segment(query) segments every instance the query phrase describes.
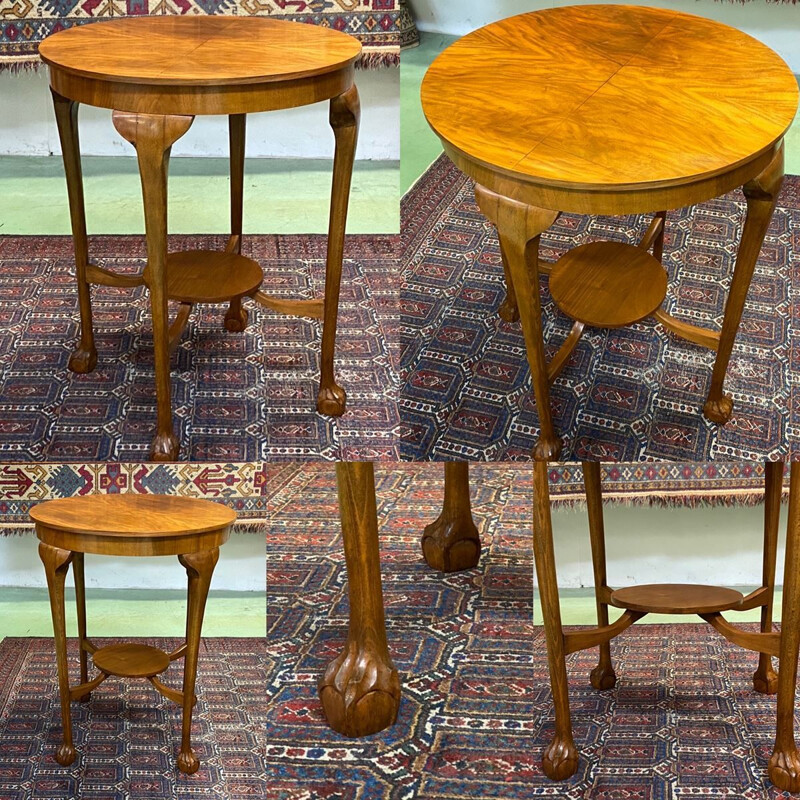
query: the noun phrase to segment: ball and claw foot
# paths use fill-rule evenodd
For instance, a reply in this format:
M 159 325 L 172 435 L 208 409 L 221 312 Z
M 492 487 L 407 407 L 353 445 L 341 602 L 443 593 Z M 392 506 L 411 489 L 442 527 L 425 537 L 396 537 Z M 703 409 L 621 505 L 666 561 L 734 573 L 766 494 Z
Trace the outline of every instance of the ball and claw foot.
M 544 754 L 542 764 L 545 775 L 552 780 L 559 781 L 569 779 L 578 769 L 578 753 L 573 742 L 561 740 L 556 736 L 547 748 Z
M 590 672 L 590 682 L 593 688 L 599 691 L 609 690 L 615 687 L 616 683 L 616 675 L 613 666 L 600 663 Z
M 766 669 L 762 669 L 760 665 L 753 676 L 753 685 L 756 692 L 767 695 L 772 695 L 777 693 L 778 687 L 778 675 L 773 668 L 771 664 Z
M 498 310 L 498 315 L 505 321 L 511 323 L 518 322 L 520 318 L 518 307 L 515 302 L 510 301 L 509 297 L 507 295 Z
M 481 546 L 477 529 L 471 520 L 443 520 L 439 518 L 424 529 L 421 545 L 425 561 L 432 568 L 442 572 L 448 573 L 474 568 L 478 563 L 481 550 Z
M 769 761 L 768 772 L 770 780 L 774 786 L 781 790 L 793 793 L 800 792 L 800 755 L 795 748 L 788 752 L 774 751 Z
M 391 663 L 387 663 L 370 650 L 359 650 L 351 646 L 329 664 L 318 685 L 318 692 L 325 715 L 331 728 L 346 737 L 353 738 L 374 734 L 391 726 L 396 720 L 399 707 L 401 689 L 398 673 Z
M 243 332 L 246 328 L 249 315 L 247 309 L 243 308 L 239 305 L 238 307 L 231 306 L 226 313 L 224 321 L 225 329 L 230 332 L 237 333 Z
M 533 455 L 534 461 L 543 461 L 548 462 L 558 460 L 562 447 L 562 443 L 560 439 L 556 437 L 552 439 L 545 439 L 541 435 L 534 446 Z
M 68 367 L 72 372 L 80 374 L 86 374 L 92 372 L 96 366 L 97 362 L 97 352 L 95 348 L 85 349 L 79 345 L 71 355 L 68 363 Z
M 150 460 L 156 462 L 169 462 L 177 460 L 179 452 L 179 441 L 173 432 L 166 434 L 157 434 L 152 441 L 149 456 Z
M 703 411 L 705 417 L 709 420 L 718 424 L 722 425 L 728 422 L 732 414 L 733 406 L 733 399 L 728 395 L 723 395 L 718 399 L 713 399 L 709 398 L 705 403 Z
M 68 766 L 74 762 L 77 754 L 75 749 L 73 746 L 62 743 L 55 754 L 55 759 L 61 766 Z
M 328 416 L 338 417 L 343 415 L 346 405 L 346 394 L 343 388 L 335 384 L 328 386 L 320 386 L 317 402 L 317 409 L 319 413 Z
M 181 750 L 177 759 L 177 765 L 180 771 L 185 774 L 194 774 L 198 769 L 200 764 L 199 760 L 191 750 L 190 748 L 188 751 Z

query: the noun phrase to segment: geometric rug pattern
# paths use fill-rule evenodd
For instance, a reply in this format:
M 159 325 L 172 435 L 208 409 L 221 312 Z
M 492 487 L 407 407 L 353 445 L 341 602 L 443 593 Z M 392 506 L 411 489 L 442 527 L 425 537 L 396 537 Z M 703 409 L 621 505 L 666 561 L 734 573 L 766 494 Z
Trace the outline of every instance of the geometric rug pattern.
M 127 16 L 216 14 L 221 15 L 264 16 L 317 25 L 345 32 L 359 38 L 365 49 L 358 66 L 375 67 L 399 64 L 401 47 L 415 44 L 420 40 L 405 0 L 261 0 L 255 3 L 242 0 L 125 0 L 117 3 L 101 3 L 97 0 L 33 0 L 25 3 L 1 2 L 0 11 L 4 24 L 0 29 L 0 69 L 38 68 L 42 64 L 38 56 L 38 44 L 51 33 L 77 25 Z
M 278 468 L 283 479 L 270 501 L 274 512 L 268 535 L 267 599 L 268 605 L 267 772 L 274 800 L 432 800 L 548 797 L 563 800 L 671 800 L 697 796 L 746 800 L 785 797 L 770 786 L 765 773 L 775 730 L 775 698 L 754 693 L 750 679 L 758 657 L 727 642 L 706 624 L 635 625 L 611 645 L 619 682 L 613 691 L 598 694 L 588 683 L 589 670 L 596 664 L 596 649 L 569 656 L 569 679 L 576 744 L 581 755 L 578 772 L 566 783 L 552 783 L 541 773 L 540 758 L 554 728 L 545 649 L 538 600 L 534 604 L 529 480 L 508 481 L 508 468 L 476 468 L 472 507 L 484 547 L 478 568 L 447 576 L 431 570 L 422 560 L 418 542 L 423 527 L 438 515 L 442 497 L 422 475 L 440 476 L 437 467 L 376 467 L 383 584 L 389 647 L 402 681 L 403 695 L 396 724 L 380 734 L 347 740 L 326 727 L 315 684 L 326 663 L 339 653 L 345 639 L 348 608 L 332 465 L 309 465 L 298 469 Z
M 198 698 L 192 722 L 192 747 L 201 762 L 198 772 L 187 776 L 177 770 L 174 763 L 180 746 L 181 707 L 161 697 L 147 681 L 111 678 L 93 692 L 89 703 L 71 703 L 73 735 L 78 757 L 68 768 L 57 764 L 53 756 L 61 740 L 61 722 L 55 654 L 52 638 L 7 638 L 0 642 L 0 799 L 5 800 L 164 800 L 168 798 L 216 798 L 220 800 L 247 800 L 269 796 L 264 769 L 265 680 L 263 638 L 214 638 L 201 640 L 196 691 Z M 183 667 L 181 663 L 169 669 L 164 679 L 167 685 L 180 687 Z M 77 683 L 78 669 L 76 640 L 68 641 L 72 681 Z M 178 640 L 158 639 L 146 641 L 168 651 L 179 645 Z
M 392 430 L 397 426 L 397 379 L 387 336 L 396 314 L 396 284 L 390 269 L 396 253 L 397 236 L 348 236 L 346 242 L 337 343 L 337 375 L 348 394 L 348 411 L 339 419 L 316 413 L 321 325 L 316 321 L 279 315 L 246 300 L 250 318 L 245 333 L 229 333 L 223 328 L 224 305 L 197 305 L 171 360 L 172 406 L 181 460 L 224 463 L 286 458 L 392 458 L 396 452 Z M 0 462 L 50 462 L 145 461 L 155 422 L 152 328 L 146 289 L 96 286 L 92 290 L 98 365 L 92 373 L 78 376 L 66 368 L 78 334 L 78 308 L 70 237 L 0 237 Z M 310 298 L 323 293 L 325 236 L 247 236 L 242 251 L 259 262 L 265 270 L 264 289 L 278 295 Z M 90 239 L 90 253 L 95 263 L 121 273 L 134 274 L 142 270 L 146 255 L 142 236 L 103 236 Z M 172 250 L 224 247 L 221 236 L 175 236 L 169 241 Z
M 787 176 L 750 288 L 724 387 L 734 398 L 734 417 L 722 427 L 701 416 L 713 366 L 713 352 L 675 337 L 650 320 L 616 330 L 588 329 L 550 391 L 554 423 L 565 444 L 560 458 L 618 461 L 657 460 L 697 461 L 777 458 L 798 442 L 800 414 L 800 176 Z M 496 313 L 505 293 L 497 232 L 476 206 L 473 184 L 443 155 L 403 198 L 404 242 L 404 283 L 401 291 L 402 319 L 401 404 L 403 460 L 529 460 L 539 430 L 520 324 L 503 322 Z M 670 282 L 665 308 L 677 317 L 708 328 L 720 327 L 746 208 L 740 191 L 724 197 L 668 213 L 663 255 Z M 542 236 L 541 259 L 551 262 L 572 247 L 600 238 L 635 244 L 649 224 L 646 216 L 597 217 L 565 214 Z M 541 282 L 544 334 L 549 359 L 570 331 L 571 321 L 553 304 L 544 275 Z
M 35 464 L 0 464 L 0 535 L 34 527 L 28 513 L 39 502 L 59 498 L 83 496 L 89 494 L 167 494 L 222 502 L 235 511 L 238 519 L 235 528 L 248 527 L 259 530 L 258 521 L 266 518 L 266 465 L 257 463 L 219 464 L 121 464 L 117 463 L 87 464 Z

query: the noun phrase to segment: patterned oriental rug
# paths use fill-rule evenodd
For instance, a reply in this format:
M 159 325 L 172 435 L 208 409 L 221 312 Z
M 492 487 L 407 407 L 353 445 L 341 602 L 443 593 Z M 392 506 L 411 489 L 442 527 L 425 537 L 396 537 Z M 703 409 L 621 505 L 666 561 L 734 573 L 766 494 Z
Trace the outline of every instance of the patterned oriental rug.
M 225 305 L 198 305 L 172 358 L 173 411 L 183 460 L 232 463 L 295 458 L 396 458 L 394 430 L 397 424 L 395 354 L 386 343 L 396 339 L 396 253 L 398 236 L 353 236 L 347 237 L 337 340 L 338 376 L 348 392 L 349 406 L 344 416 L 335 420 L 315 413 L 322 325 L 315 321 L 279 315 L 246 300 L 251 319 L 244 334 L 229 334 L 223 327 Z M 155 392 L 152 362 L 152 330 L 146 289 L 93 288 L 98 365 L 91 375 L 73 375 L 66 366 L 78 335 L 78 308 L 70 237 L 0 237 L 0 463 L 44 461 L 82 463 L 101 461 L 137 462 L 146 458 L 155 420 Z M 325 236 L 246 236 L 243 252 L 260 262 L 265 271 L 264 288 L 275 295 L 309 298 L 323 293 Z M 141 236 L 92 237 L 89 250 L 100 265 L 124 273 L 137 273 L 144 267 L 145 245 Z M 171 236 L 171 249 L 224 249 L 223 237 L 210 236 Z
M 673 336 L 650 320 L 619 330 L 588 329 L 551 391 L 555 427 L 564 437 L 563 460 L 635 461 L 640 459 L 690 461 L 757 459 L 785 456 L 787 444 L 797 450 L 800 409 L 790 377 L 800 358 L 796 321 L 800 305 L 800 177 L 788 175 L 756 269 L 729 368 L 725 389 L 735 397 L 734 416 L 723 428 L 704 420 L 702 410 L 712 371 L 714 353 Z M 539 429 L 520 324 L 503 322 L 496 313 L 505 293 L 497 233 L 476 207 L 472 183 L 442 155 L 403 199 L 405 248 L 401 314 L 403 459 L 528 460 Z M 664 261 L 669 273 L 667 309 L 678 317 L 709 327 L 720 326 L 746 205 L 740 192 L 668 214 Z M 542 238 L 541 257 L 551 262 L 572 247 L 597 238 L 636 243 L 650 220 L 644 216 L 594 217 L 565 214 Z M 546 348 L 551 358 L 571 328 L 571 321 L 554 306 L 543 275 L 542 292 Z
M 125 16 L 214 14 L 237 16 L 267 16 L 323 26 L 349 33 L 360 39 L 364 48 L 360 66 L 370 68 L 399 64 L 401 47 L 418 44 L 418 33 L 405 0 L 121 0 L 106 2 L 99 0 L 0 0 L 0 70 L 36 69 L 42 66 L 38 53 L 38 44 L 50 34 L 76 25 Z
M 55 655 L 51 638 L 7 638 L 0 642 L 0 799 L 5 800 L 86 800 L 93 798 L 112 800 L 216 797 L 220 800 L 246 800 L 265 797 L 264 752 L 265 745 L 264 648 L 262 639 L 231 638 L 202 640 L 197 679 L 198 702 L 193 722 L 193 748 L 202 762 L 199 771 L 190 777 L 182 774 L 173 766 L 180 740 L 181 715 L 178 706 L 162 698 L 146 681 L 109 679 L 94 692 L 88 704 L 72 703 L 73 731 L 79 758 L 69 767 L 60 767 L 52 756 L 60 740 L 61 723 Z M 157 639 L 147 642 L 169 650 L 177 644 L 177 640 Z M 165 680 L 169 686 L 180 680 L 180 668 L 168 670 Z M 77 645 L 71 641 L 72 675 L 77 675 Z
M 522 519 L 530 517 L 529 482 L 509 486 L 502 468 L 477 467 L 473 509 L 485 549 L 477 569 L 444 577 L 425 566 L 419 551 L 420 529 L 437 515 L 442 497 L 427 480 L 410 482 L 419 465 L 376 470 L 389 644 L 404 690 L 397 723 L 385 732 L 361 739 L 346 739 L 327 728 L 316 695 L 316 681 L 325 664 L 343 647 L 348 609 L 332 465 L 310 465 L 289 475 L 289 466 L 276 467 L 288 480 L 273 498 L 276 513 L 268 539 L 267 585 L 268 589 L 267 774 L 275 800 L 433 800 L 549 797 L 561 800 L 663 800 L 691 796 L 753 800 L 786 797 L 770 787 L 765 773 L 775 730 L 775 699 L 752 692 L 751 677 L 757 657 L 728 643 L 705 624 L 635 625 L 611 646 L 619 678 L 616 690 L 600 694 L 590 687 L 587 674 L 596 663 L 596 650 L 569 656 L 569 675 L 576 743 L 582 756 L 577 775 L 566 783 L 554 784 L 542 775 L 539 758 L 554 729 L 546 660 L 539 607 L 533 600 L 531 539 Z M 424 475 L 436 475 L 436 468 L 427 466 Z

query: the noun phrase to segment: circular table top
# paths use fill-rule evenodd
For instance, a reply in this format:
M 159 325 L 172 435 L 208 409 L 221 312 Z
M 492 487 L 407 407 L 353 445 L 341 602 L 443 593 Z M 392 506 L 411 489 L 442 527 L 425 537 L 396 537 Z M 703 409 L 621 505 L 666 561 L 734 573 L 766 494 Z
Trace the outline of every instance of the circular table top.
M 172 85 L 203 85 L 212 86 L 275 82 L 326 74 L 346 68 L 360 56 L 361 42 L 348 34 L 318 26 L 262 17 L 168 16 L 130 17 L 75 26 L 47 37 L 39 47 L 40 57 L 49 65 L 79 76 L 124 83 Z
M 54 530 L 106 537 L 145 538 L 173 537 L 177 534 L 199 534 L 224 528 L 233 524 L 237 517 L 236 513 L 225 505 L 207 500 L 161 495 L 121 494 L 96 494 L 77 497 L 63 498 L 40 503 L 31 509 L 30 516 L 37 523 Z
M 792 122 L 797 107 L 798 85 L 788 66 L 776 53 L 747 34 L 711 20 L 667 9 L 628 6 L 590 5 L 553 8 L 508 18 L 472 32 L 449 47 L 432 63 L 422 84 L 424 114 L 449 153 L 479 167 L 537 185 L 584 189 L 614 187 L 626 190 L 688 183 L 724 173 L 774 148 Z

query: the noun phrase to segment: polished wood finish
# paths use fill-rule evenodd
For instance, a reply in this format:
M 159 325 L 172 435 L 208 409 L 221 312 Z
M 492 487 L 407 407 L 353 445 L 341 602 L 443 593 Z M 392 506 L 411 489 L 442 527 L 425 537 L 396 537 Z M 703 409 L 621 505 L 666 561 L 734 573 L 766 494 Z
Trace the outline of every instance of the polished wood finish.
M 240 302 L 243 297 L 253 295 L 260 288 L 263 278 L 263 272 L 259 264 L 253 260 L 236 253 L 201 250 L 173 252 L 167 256 L 167 298 L 190 304 L 197 303 L 217 303 L 232 300 Z
M 763 584 L 744 598 L 740 592 L 720 587 L 688 585 L 637 586 L 614 590 L 607 586 L 600 464 L 584 461 L 583 468 L 589 517 L 598 617 L 598 627 L 564 632 L 561 622 L 550 510 L 547 464 L 534 463 L 533 533 L 534 553 L 548 654 L 555 719 L 555 734 L 542 759 L 545 775 L 559 781 L 574 775 L 578 764 L 571 728 L 565 655 L 599 645 L 601 662 L 591 675 L 592 685 L 599 689 L 611 688 L 615 681 L 608 642 L 649 612 L 674 614 L 697 613 L 727 639 L 741 647 L 759 653 L 759 664 L 753 679 L 755 691 L 778 694 L 777 728 L 775 746 L 769 767 L 770 778 L 779 789 L 800 792 L 800 760 L 794 740 L 794 702 L 800 632 L 800 464 L 792 464 L 790 498 L 785 565 L 781 633 L 772 630 L 772 614 L 783 464 L 766 464 Z M 761 632 L 752 632 L 738 627 L 723 618 L 721 611 L 739 611 L 762 607 Z M 627 609 L 614 623 L 608 624 L 608 604 Z M 770 657 L 779 656 L 782 666 L 776 677 Z
M 661 306 L 667 291 L 667 274 L 659 262 L 642 248 L 615 242 L 592 242 L 572 249 L 556 262 L 549 279 L 550 292 L 557 306 L 572 319 L 594 327 L 615 328 L 626 326 L 645 319 Z
M 81 340 L 69 363 L 73 372 L 90 372 L 96 365 L 89 286 L 93 283 L 116 286 L 148 286 L 153 322 L 157 423 L 149 454 L 152 461 L 176 460 L 180 446 L 173 429 L 170 384 L 170 353 L 176 346 L 195 302 L 229 302 L 224 324 L 228 331 L 243 332 L 249 318 L 241 300 L 248 296 L 279 312 L 324 319 L 318 411 L 335 416 L 345 412 L 345 391 L 334 381 L 333 360 L 346 218 L 359 118 L 359 99 L 354 83 L 354 66 L 362 47 L 355 37 L 327 28 L 261 17 L 167 16 L 128 18 L 72 28 L 49 36 L 40 46 L 41 57 L 48 65 L 66 171 L 74 240 L 81 320 Z M 330 119 L 336 142 L 324 300 L 292 301 L 260 293 L 261 271 L 256 263 L 241 256 L 246 113 L 292 107 L 330 100 Z M 78 103 L 110 108 L 117 131 L 136 148 L 142 182 L 148 250 L 147 266 L 142 276 L 119 276 L 88 262 L 77 125 Z M 187 131 L 196 115 L 228 114 L 231 176 L 231 236 L 224 253 L 167 254 L 167 172 L 171 145 Z M 167 299 L 178 299 L 182 304 L 172 324 L 167 317 Z
M 386 638 L 380 570 L 379 547 L 373 465 L 367 461 L 336 464 L 343 544 L 347 569 L 350 615 L 347 641 L 341 654 L 328 665 L 318 684 L 319 695 L 328 722 L 333 729 L 349 738 L 372 734 L 391 726 L 396 721 L 400 698 L 400 680 L 389 653 Z
M 446 573 L 474 568 L 478 563 L 481 551 L 480 537 L 472 516 L 470 501 L 468 462 L 445 462 L 444 467 L 444 499 L 442 512 L 434 522 L 425 527 L 421 542 L 421 547 L 425 561 L 433 568 Z
M 743 600 L 742 593 L 731 589 L 713 586 L 689 584 L 651 584 L 626 587 L 611 593 L 611 604 L 617 607 L 647 613 L 675 614 L 679 615 L 694 614 L 702 615 L 725 610 L 737 609 Z
M 190 739 L 192 711 L 196 702 L 195 687 L 201 627 L 209 586 L 221 545 L 228 539 L 236 514 L 223 505 L 199 499 L 151 495 L 113 494 L 66 498 L 37 504 L 30 512 L 39 540 L 39 553 L 45 569 L 52 612 L 63 729 L 62 740 L 55 757 L 59 764 L 69 765 L 77 755 L 73 743 L 70 704 L 71 700 L 88 701 L 91 692 L 110 675 L 147 679 L 165 697 L 183 707 L 182 740 L 177 762 L 179 769 L 188 774 L 198 770 L 199 761 L 191 749 Z M 87 636 L 84 575 L 84 553 L 126 556 L 176 555 L 188 574 L 188 596 L 186 642 L 170 654 L 153 647 L 137 643 L 123 643 L 97 648 Z M 80 657 L 80 683 L 71 687 L 69 678 L 63 586 L 71 562 L 74 569 L 78 623 L 78 642 Z M 184 657 L 183 689 L 179 691 L 164 684 L 157 676 L 166 670 L 171 662 Z M 92 680 L 88 675 L 88 654 L 99 673 Z
M 731 169 L 773 151 L 794 119 L 799 89 L 789 68 L 775 52 L 746 34 L 712 20 L 671 10 L 630 6 L 577 6 L 546 9 L 501 20 L 471 33 L 451 45 L 431 65 L 422 84 L 422 100 L 426 118 L 460 168 L 489 189 L 525 202 L 523 198 L 484 181 L 486 171 L 523 185 L 550 190 L 560 201 L 543 207 L 586 213 L 577 196 L 583 195 L 597 213 L 629 213 L 602 201 L 631 190 L 641 196 L 636 212 L 659 211 L 679 204 L 658 201 L 661 190 L 685 187 L 728 174 Z M 483 167 L 485 172 L 473 174 L 472 165 Z
M 631 6 L 581 5 L 546 9 L 495 22 L 456 41 L 432 63 L 421 90 L 424 113 L 451 160 L 476 182 L 479 206 L 497 227 L 508 293 L 498 312 L 505 321 L 521 320 L 541 430 L 533 458 L 556 459 L 561 448 L 551 421 L 548 383 L 561 369 L 580 334 L 574 330 L 552 374 L 544 363 L 538 277 L 547 271 L 538 261 L 538 237 L 561 212 L 617 215 L 655 212 L 655 218 L 640 244 L 642 262 L 658 284 L 658 291 L 629 264 L 618 272 L 610 268 L 611 247 L 595 247 L 602 258 L 569 271 L 567 286 L 559 286 L 574 255 L 550 279 L 554 297 L 569 305 L 574 319 L 589 324 L 616 326 L 652 315 L 673 333 L 718 352 L 704 414 L 720 424 L 731 418 L 732 402 L 723 392 L 724 379 L 754 267 L 771 216 L 782 173 L 782 139 L 797 110 L 798 89 L 794 76 L 778 55 L 748 35 L 711 20 L 670 10 Z M 744 184 L 748 213 L 721 331 L 709 331 L 678 319 L 653 304 L 667 281 L 654 265 L 662 258 L 666 210 L 708 200 Z M 597 287 L 590 291 L 593 275 L 610 297 L 604 299 Z M 652 247 L 653 263 L 643 253 Z M 641 282 L 636 291 L 625 284 Z
M 167 15 L 105 21 L 100 25 L 77 26 L 48 37 L 40 44 L 39 53 L 50 70 L 51 84 L 56 91 L 81 103 L 136 113 L 167 114 L 235 114 L 278 109 L 328 100 L 345 91 L 352 82 L 354 64 L 361 52 L 361 44 L 352 36 L 327 28 L 258 17 L 181 16 Z

